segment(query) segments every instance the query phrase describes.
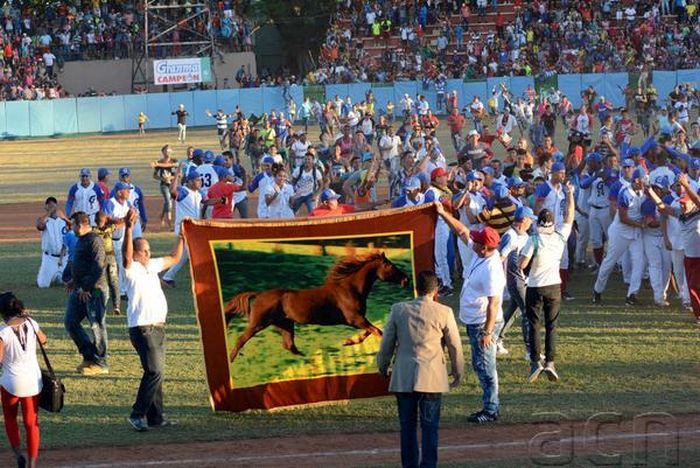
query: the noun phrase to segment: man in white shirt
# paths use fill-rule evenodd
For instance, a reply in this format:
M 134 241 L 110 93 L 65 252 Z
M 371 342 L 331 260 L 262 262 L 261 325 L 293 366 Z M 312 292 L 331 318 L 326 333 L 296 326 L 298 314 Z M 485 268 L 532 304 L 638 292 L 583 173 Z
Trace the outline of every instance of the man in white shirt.
M 54 77 L 53 76 L 53 69 L 56 58 L 54 54 L 47 50 L 43 55 L 43 60 L 46 70 L 46 75 L 50 78 Z
M 122 253 L 128 299 L 127 318 L 130 340 L 138 354 L 144 371 L 132 411 L 127 420 L 134 429 L 141 432 L 153 427 L 171 426 L 177 423 L 163 418 L 163 387 L 165 360 L 165 325 L 168 309 L 166 298 L 162 290 L 158 273 L 178 263 L 183 253 L 184 245 L 184 237 L 180 234 L 170 256 L 152 259 L 149 242 L 142 238 L 133 239 L 133 229 L 138 216 L 136 210 L 132 208 L 126 218 L 124 239 Z
M 470 340 L 473 368 L 480 382 L 483 392 L 483 409 L 468 416 L 468 421 L 479 424 L 497 421 L 499 417 L 498 376 L 496 366 L 496 342 L 503 320 L 501 305 L 503 291 L 506 285 L 505 274 L 499 253 L 497 249 L 500 239 L 498 232 L 488 226 L 478 231 L 471 231 L 459 221 L 450 215 L 440 203 L 436 203 L 436 208 L 439 215 L 458 236 L 460 240 L 468 245 L 475 252 L 460 294 L 460 321 L 465 324 Z
M 380 152 L 384 165 L 388 172 L 389 185 L 391 185 L 394 176 L 399 170 L 399 162 L 398 158 L 399 154 L 399 148 L 401 145 L 401 138 L 394 134 L 394 129 L 392 125 L 387 126 L 387 132 L 381 137 L 378 144 Z
M 68 229 L 64 216 L 58 208 L 56 198 L 52 197 L 48 197 L 45 202 L 45 214 L 41 217 L 37 219 L 36 227 L 41 233 L 41 242 L 42 256 L 41 265 L 37 277 L 37 286 L 40 288 L 46 288 L 50 287 L 52 283 L 61 281 L 63 271 L 65 267 L 64 255 L 66 250 L 63 241 L 63 235 L 67 233 Z
M 291 151 L 293 155 L 293 168 L 298 168 L 304 164 L 304 160 L 308 151 L 310 145 L 309 144 L 306 133 L 301 133 L 298 138 L 291 146 Z
M 557 225 L 555 215 L 552 210 L 545 208 L 540 211 L 537 221 L 537 233 L 528 239 L 521 251 L 518 262 L 521 269 L 525 270 L 529 264 L 530 270 L 528 276 L 525 306 L 528 323 L 528 339 L 531 365 L 529 381 L 534 382 L 544 370 L 551 381 L 557 381 L 559 377 L 554 366 L 557 321 L 562 297 L 561 290 L 561 278 L 559 268 L 562 257 L 567 247 L 567 241 L 571 232 L 575 214 L 574 199 L 574 188 L 568 180 L 566 186 L 566 213 L 562 224 Z M 540 356 L 541 344 L 539 327 L 542 313 L 544 313 L 545 331 L 545 355 L 546 365 L 542 364 Z

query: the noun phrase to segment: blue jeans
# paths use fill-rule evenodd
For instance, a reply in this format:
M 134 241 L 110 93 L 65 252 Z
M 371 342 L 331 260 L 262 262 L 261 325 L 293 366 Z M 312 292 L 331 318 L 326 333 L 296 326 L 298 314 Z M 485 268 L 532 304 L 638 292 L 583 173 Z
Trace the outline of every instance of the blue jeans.
M 308 214 L 314 209 L 313 197 L 313 193 L 307 194 L 309 195 L 299 197 L 293 202 L 292 206 L 292 210 L 296 213 L 302 206 L 306 206 Z
M 515 320 L 517 315 L 520 314 L 521 321 L 522 335 L 529 356 L 528 327 L 529 323 L 525 316 L 525 308 L 526 286 L 524 281 L 514 280 L 507 283 L 507 289 L 510 295 L 510 300 L 508 308 L 504 311 L 504 325 L 501 330 L 499 335 L 499 339 L 503 339 L 507 331 Z
M 401 444 L 401 455 L 402 467 L 407 468 L 427 467 L 437 467 L 438 435 L 442 393 L 406 392 L 396 393 L 401 430 L 400 440 Z M 419 414 L 422 434 L 421 448 L 422 456 L 419 465 L 419 453 L 417 433 L 417 420 Z
M 84 303 L 79 301 L 77 290 L 73 290 L 69 296 L 64 319 L 64 325 L 69 335 L 76 345 L 84 360 L 106 367 L 107 350 L 106 309 L 108 294 L 100 289 L 94 289 L 90 299 Z M 81 323 L 86 318 L 90 324 L 93 336 L 88 336 Z
M 245 219 L 249 217 L 248 210 L 248 199 L 247 197 L 242 200 L 234 204 L 234 211 L 238 209 L 241 219 Z
M 158 425 L 163 421 L 163 386 L 165 363 L 165 331 L 163 326 L 149 325 L 128 328 L 131 343 L 139 356 L 143 371 L 135 403 L 132 408 L 131 418 L 140 418 L 146 417 L 149 426 Z
M 483 410 L 489 413 L 496 413 L 499 409 L 498 386 L 498 377 L 496 365 L 496 343 L 502 323 L 497 323 L 492 334 L 492 343 L 488 348 L 481 347 L 480 340 L 484 328 L 484 324 L 466 326 L 467 333 L 470 339 L 472 362 L 472 366 L 479 380 L 483 393 Z

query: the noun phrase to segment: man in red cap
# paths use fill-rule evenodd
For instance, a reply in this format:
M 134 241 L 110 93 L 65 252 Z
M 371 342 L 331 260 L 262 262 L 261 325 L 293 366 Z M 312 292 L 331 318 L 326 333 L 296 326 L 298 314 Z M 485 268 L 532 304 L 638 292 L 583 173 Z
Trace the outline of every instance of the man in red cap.
M 465 276 L 460 296 L 460 309 L 459 318 L 465 325 L 470 340 L 473 368 L 480 382 L 483 392 L 483 409 L 468 416 L 468 421 L 479 424 L 496 421 L 499 417 L 498 376 L 496 366 L 496 345 L 498 336 L 503 323 L 502 296 L 506 283 L 505 275 L 500 255 L 498 251 L 500 236 L 496 230 L 487 226 L 480 230 L 471 231 L 445 210 L 444 205 L 437 203 L 436 208 L 441 220 L 458 235 L 459 239 L 470 247 L 475 253 Z
M 438 218 L 435 230 L 434 247 L 435 267 L 436 273 L 441 283 L 440 295 L 444 297 L 453 294 L 450 266 L 448 260 L 449 227 L 442 218 Z M 431 186 L 426 190 L 425 195 L 424 203 L 438 202 L 442 204 L 448 211 L 452 212 L 452 192 L 448 186 L 448 173 L 444 168 L 439 167 L 432 170 L 431 175 Z

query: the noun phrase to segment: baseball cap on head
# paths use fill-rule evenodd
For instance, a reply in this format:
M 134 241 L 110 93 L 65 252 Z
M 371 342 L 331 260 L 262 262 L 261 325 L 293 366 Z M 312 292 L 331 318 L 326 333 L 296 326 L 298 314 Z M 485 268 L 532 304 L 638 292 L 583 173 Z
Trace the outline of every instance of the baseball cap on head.
M 700 170 L 700 158 L 692 158 L 690 161 L 689 167 L 693 170 Z
M 514 221 L 521 221 L 527 218 L 530 218 L 534 220 L 538 219 L 534 214 L 533 210 L 526 206 L 521 206 L 516 209 L 514 216 Z
M 493 184 L 492 188 L 494 195 L 497 199 L 503 199 L 508 197 L 510 192 L 506 186 L 502 184 Z
M 341 197 L 335 191 L 329 188 L 322 191 L 320 198 L 321 202 L 323 202 L 331 200 L 337 200 Z
M 486 166 L 481 168 L 481 172 L 486 175 L 493 176 L 495 175 L 495 172 L 493 168 L 489 166 Z
M 222 155 L 217 155 L 214 160 L 213 163 L 214 166 L 223 166 L 225 163 L 225 157 Z
M 122 190 L 130 190 L 131 187 L 127 183 L 120 181 L 115 184 L 114 189 L 115 192 L 118 192 Z
M 272 164 L 274 163 L 274 159 L 273 157 L 268 155 L 268 156 L 263 157 L 261 163 L 264 164 Z
M 592 153 L 587 154 L 586 161 L 591 162 L 595 162 L 599 163 L 602 162 L 602 158 L 601 154 L 596 152 L 592 152 Z
M 644 179 L 646 176 L 644 169 L 640 168 L 636 168 L 638 169 L 635 169 L 632 175 L 632 179 Z
M 467 181 L 483 180 L 483 177 L 482 173 L 478 171 L 472 170 L 467 175 Z
M 201 176 L 197 170 L 193 168 L 192 168 L 187 175 L 186 180 L 187 182 L 192 181 L 200 178 Z
M 194 149 L 192 154 L 194 158 L 195 157 L 201 157 L 204 155 L 204 151 L 202 149 L 196 148 L 198 149 Z
M 551 173 L 552 172 L 565 172 L 566 168 L 565 169 L 565 164 L 562 162 L 557 162 L 552 165 Z
M 214 169 L 219 179 L 223 179 L 227 177 L 228 175 L 229 170 L 226 168 L 222 166 L 214 166 Z
M 215 155 L 213 151 L 208 150 L 204 152 L 203 161 L 206 163 L 213 163 L 215 159 Z
M 123 167 L 119 169 L 119 176 L 120 178 L 123 177 L 131 176 L 131 170 L 127 167 Z
M 416 177 L 410 177 L 406 183 L 405 188 L 407 190 L 419 190 L 421 187 L 421 181 Z
M 554 213 L 550 210 L 544 207 L 540 212 L 537 218 L 537 225 L 544 228 L 553 227 L 554 225 Z
M 628 157 L 632 157 L 637 156 L 641 154 L 641 152 L 640 148 L 635 146 L 632 146 L 628 148 L 627 155 Z
M 507 184 L 509 188 L 515 187 L 519 187 L 525 185 L 525 183 L 521 177 L 517 176 L 513 176 L 509 178 L 508 177 Z
M 635 167 L 636 165 L 636 163 L 631 159 L 626 159 L 622 162 L 622 166 L 623 168 L 630 167 Z
M 98 178 L 102 179 L 103 178 L 109 175 L 110 175 L 110 171 L 106 168 L 99 168 L 98 171 Z
M 657 177 L 654 181 L 652 185 L 659 188 L 664 189 L 670 188 L 671 182 L 668 177 L 669 176 L 664 176 L 662 177 Z
M 373 157 L 372 153 L 368 152 L 362 154 L 362 162 L 367 162 L 372 161 Z
M 434 180 L 439 177 L 448 175 L 447 171 L 443 168 L 442 167 L 438 167 L 431 172 L 431 179 Z
M 482 230 L 474 231 L 470 231 L 469 235 L 472 241 L 479 244 L 483 245 L 488 248 L 495 248 L 499 246 L 500 240 L 500 236 L 496 230 L 486 225 Z
M 91 170 L 88 168 L 81 168 L 79 172 L 80 177 L 86 176 L 89 177 L 91 176 Z

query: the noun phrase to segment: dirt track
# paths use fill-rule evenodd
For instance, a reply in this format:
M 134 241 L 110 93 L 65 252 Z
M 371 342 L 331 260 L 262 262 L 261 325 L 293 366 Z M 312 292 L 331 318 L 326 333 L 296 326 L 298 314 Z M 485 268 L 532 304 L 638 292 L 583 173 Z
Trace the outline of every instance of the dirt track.
M 440 439 L 440 463 L 497 460 L 512 460 L 527 465 L 543 459 L 546 454 L 560 454 L 559 465 L 563 465 L 569 455 L 576 455 L 579 466 L 583 455 L 586 466 L 612 461 L 603 454 L 619 454 L 621 464 L 629 465 L 635 460 L 643 459 L 646 445 L 649 452 L 666 450 L 671 462 L 678 453 L 677 466 L 697 466 L 699 461 L 683 450 L 700 450 L 700 414 L 673 417 L 673 423 L 664 427 L 658 424 L 660 419 L 649 417 L 646 435 L 640 430 L 635 431 L 630 420 L 618 425 L 598 425 L 598 436 L 594 427 L 581 422 L 559 426 L 559 433 L 546 436 L 543 432 L 556 431 L 556 427 L 544 424 L 498 425 L 479 427 L 450 428 L 442 431 Z M 121 466 L 195 466 L 199 467 L 230 466 L 341 466 L 398 465 L 400 461 L 398 433 L 369 433 L 365 434 L 344 434 L 287 438 L 244 440 L 168 445 L 154 445 L 48 450 L 41 453 L 42 466 L 102 467 L 107 468 Z

